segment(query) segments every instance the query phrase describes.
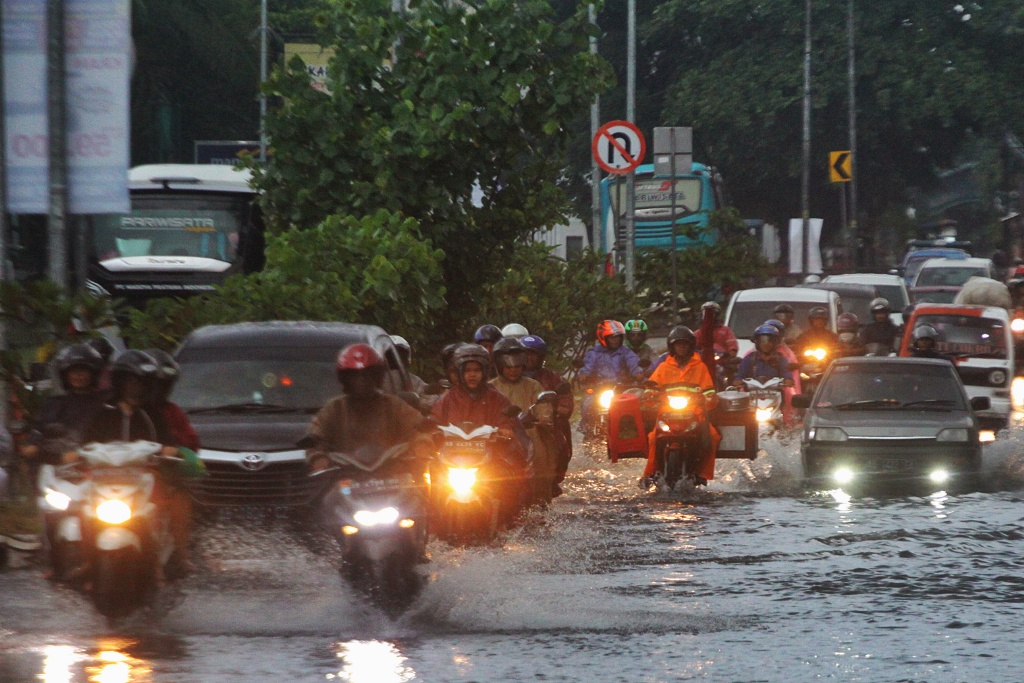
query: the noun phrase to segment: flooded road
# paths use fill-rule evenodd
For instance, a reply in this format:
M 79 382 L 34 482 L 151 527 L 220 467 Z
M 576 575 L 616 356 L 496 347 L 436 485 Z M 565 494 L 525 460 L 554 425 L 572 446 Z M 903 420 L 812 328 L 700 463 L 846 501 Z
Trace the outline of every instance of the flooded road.
M 296 540 L 288 522 L 254 523 L 235 518 L 199 530 L 201 571 L 166 592 L 155 610 L 112 628 L 78 595 L 50 585 L 34 569 L 0 573 L 0 681 L 54 683 L 152 681 L 164 682 L 281 680 L 386 683 L 412 681 L 772 681 L 825 679 L 875 681 L 1019 681 L 1021 625 L 1024 605 L 1024 429 L 986 447 L 987 490 L 966 495 L 851 499 L 838 491 L 802 491 L 796 442 L 771 441 L 757 462 L 725 461 L 708 491 L 668 496 L 641 493 L 635 486 L 643 464 L 636 460 L 614 465 L 583 447 L 578 448 L 564 497 L 506 540 L 505 547 L 457 551 L 432 543 L 431 582 L 411 611 L 395 622 L 363 603 L 339 578 L 331 559 Z

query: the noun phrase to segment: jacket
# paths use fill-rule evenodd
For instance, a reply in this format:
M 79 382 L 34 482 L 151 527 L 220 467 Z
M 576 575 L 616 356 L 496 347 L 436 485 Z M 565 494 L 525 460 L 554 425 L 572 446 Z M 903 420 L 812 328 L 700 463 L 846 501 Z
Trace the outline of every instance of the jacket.
M 880 323 L 874 322 L 864 325 L 860 331 L 860 340 L 865 346 L 871 344 L 881 344 L 891 350 L 894 346 L 895 341 L 898 335 L 899 329 L 891 320 L 887 320 Z
M 28 443 L 39 447 L 39 459 L 42 464 L 60 464 L 61 454 L 74 446 L 81 445 L 83 435 L 97 414 L 104 406 L 103 394 L 97 392 L 85 394 L 66 394 L 48 397 L 45 401 L 35 421 L 35 429 L 29 438 Z M 60 425 L 67 430 L 66 436 L 59 439 L 48 439 L 43 432 L 49 425 Z
M 789 362 L 783 354 L 777 351 L 766 358 L 759 352 L 755 350 L 745 356 L 737 371 L 736 378 L 741 379 L 757 379 L 763 377 L 771 378 L 780 377 L 784 379 L 793 380 L 792 373 L 788 368 Z
M 90 424 L 83 434 L 82 443 L 107 443 L 119 441 L 136 441 L 141 440 L 159 442 L 159 436 L 152 420 L 147 412 L 140 408 L 136 408 L 130 415 L 123 412 L 119 406 L 106 404 L 99 410 Z
M 631 378 L 638 379 L 643 376 L 643 371 L 639 366 L 639 357 L 624 344 L 614 351 L 597 343 L 587 353 L 584 359 L 584 365 L 579 372 L 579 379 L 583 381 L 623 381 Z
M 649 378 L 660 385 L 674 384 L 683 382 L 698 385 L 706 396 L 713 396 L 715 392 L 715 382 L 698 354 L 694 353 L 681 368 L 675 356 L 669 356 Z
M 200 443 L 198 435 L 192 426 L 185 412 L 175 403 L 168 401 L 164 401 L 149 408 L 160 442 L 166 445 L 186 448 L 196 452 L 200 451 Z
M 411 443 L 419 439 L 427 439 L 417 431 L 423 420 L 422 415 L 400 398 L 389 394 L 378 393 L 373 396 L 355 401 L 349 396 L 338 396 L 330 400 L 311 420 L 308 433 L 316 440 L 316 444 L 308 449 L 306 455 L 308 463 L 319 457 L 328 457 L 331 452 L 350 453 L 364 446 L 375 445 L 385 450 L 403 443 Z

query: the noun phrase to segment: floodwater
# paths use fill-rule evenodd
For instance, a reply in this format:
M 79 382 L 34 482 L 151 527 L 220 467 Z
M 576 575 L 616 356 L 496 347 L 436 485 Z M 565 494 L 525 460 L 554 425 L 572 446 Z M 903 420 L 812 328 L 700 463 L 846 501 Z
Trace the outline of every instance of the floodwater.
M 670 495 L 642 493 L 636 486 L 641 462 L 610 464 L 597 452 L 578 446 L 565 495 L 498 547 L 457 551 L 432 543 L 429 584 L 417 604 L 395 621 L 369 607 L 340 580 L 329 554 L 310 551 L 288 522 L 235 516 L 198 530 L 200 571 L 166 590 L 154 609 L 111 627 L 79 595 L 49 584 L 33 569 L 0 573 L 0 682 L 72 683 L 288 681 L 395 683 L 410 681 L 809 681 L 1020 681 L 1020 627 L 1024 619 L 1024 431 L 1019 426 L 986 449 L 986 488 L 973 494 L 853 499 L 839 492 L 802 490 L 796 441 L 768 440 L 759 460 L 722 462 L 709 490 Z

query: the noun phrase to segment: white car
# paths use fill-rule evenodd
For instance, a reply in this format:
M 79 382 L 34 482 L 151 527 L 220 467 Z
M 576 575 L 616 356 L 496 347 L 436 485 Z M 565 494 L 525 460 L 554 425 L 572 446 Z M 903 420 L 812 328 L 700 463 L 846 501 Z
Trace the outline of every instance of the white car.
M 726 312 L 725 323 L 733 332 L 738 340 L 740 359 L 753 349 L 752 337 L 755 329 L 769 319 L 775 318 L 774 310 L 779 304 L 786 303 L 794 308 L 796 334 L 808 328 L 808 313 L 813 307 L 823 306 L 829 310 L 829 329 L 836 332 L 836 319 L 841 311 L 839 295 L 829 290 L 798 287 L 770 287 L 738 291 L 733 295 Z M 787 337 L 791 336 L 787 330 Z
M 910 302 L 909 294 L 904 280 L 901 276 L 892 274 L 864 273 L 848 273 L 850 274 L 831 275 L 824 278 L 823 283 L 854 284 L 873 286 L 878 291 L 879 295 L 889 301 L 892 310 L 891 317 L 896 326 L 902 324 L 902 311 Z
M 993 278 L 994 272 L 993 264 L 990 259 L 982 258 L 952 259 L 940 258 L 927 260 L 917 274 L 913 283 L 914 288 L 922 287 L 949 286 L 962 287 L 972 277 L 978 277 Z

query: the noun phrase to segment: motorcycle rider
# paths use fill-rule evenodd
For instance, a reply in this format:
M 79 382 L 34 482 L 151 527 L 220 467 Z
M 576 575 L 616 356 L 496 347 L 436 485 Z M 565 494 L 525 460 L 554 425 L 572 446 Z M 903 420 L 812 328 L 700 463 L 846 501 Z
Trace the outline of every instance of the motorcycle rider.
M 602 382 L 620 382 L 630 379 L 642 379 L 644 370 L 639 366 L 639 360 L 635 353 L 624 346 L 625 329 L 622 323 L 614 320 L 604 320 L 598 326 L 596 332 L 597 343 L 588 351 L 584 358 L 583 365 L 578 374 L 578 379 L 584 384 Z M 591 392 L 583 400 L 581 408 L 582 416 L 580 430 L 587 434 L 587 425 L 593 418 L 593 404 L 597 397 Z
M 886 355 L 893 350 L 899 331 L 898 327 L 893 323 L 890 316 L 891 306 L 885 298 L 879 297 L 871 301 L 870 308 L 873 318 L 873 322 L 864 325 L 860 332 L 860 341 L 870 350 L 873 344 L 884 350 L 882 354 Z
M 557 496 L 561 494 L 560 484 L 564 479 L 572 454 L 572 440 L 570 418 L 574 409 L 574 398 L 571 392 L 560 394 L 554 418 L 555 428 L 561 438 L 559 448 L 558 468 L 555 480 L 554 495 Z M 566 382 L 563 377 L 544 365 L 547 351 L 547 346 L 544 340 L 536 335 L 528 335 L 520 340 L 526 349 L 527 362 L 524 374 L 539 381 L 545 391 L 555 391 Z
M 732 330 L 720 321 L 721 307 L 716 301 L 707 301 L 701 306 L 702 318 L 701 324 L 696 332 L 697 348 L 711 375 L 717 381 L 721 372 L 725 379 L 734 372 L 739 363 L 737 358 L 738 352 L 738 342 Z M 716 352 L 722 356 L 716 361 Z
M 640 361 L 645 361 L 648 368 L 658 356 L 653 347 L 648 342 L 649 328 L 646 322 L 641 319 L 633 319 L 627 321 L 624 326 L 625 334 L 626 346 L 636 354 Z
M 781 344 L 781 334 L 776 326 L 766 323 L 756 328 L 753 340 L 756 348 L 743 359 L 737 371 L 737 380 L 748 379 L 782 378 L 787 386 L 793 386 L 793 374 L 789 369 L 789 360 L 780 352 Z
M 912 345 L 910 349 L 910 355 L 914 357 L 942 359 L 950 360 L 948 356 L 936 350 L 935 347 L 936 343 L 939 339 L 939 333 L 932 325 L 925 323 L 916 325 L 912 333 Z
M 651 376 L 650 380 L 660 385 L 684 383 L 699 385 L 707 401 L 701 421 L 710 431 L 710 449 L 702 455 L 694 473 L 694 482 L 699 485 L 706 485 L 714 476 L 715 459 L 721 436 L 715 427 L 710 424 L 708 413 L 713 410 L 717 402 L 715 383 L 705 364 L 695 352 L 697 345 L 697 338 L 690 328 L 683 326 L 675 326 L 666 338 L 670 356 Z M 658 468 L 656 446 L 657 428 L 648 435 L 649 447 L 648 459 L 640 485 L 645 490 L 653 483 L 651 478 L 656 474 Z
M 463 342 L 456 342 L 445 346 L 442 350 L 440 355 L 441 365 L 444 376 L 449 382 L 453 386 L 458 383 L 458 379 L 455 367 L 453 361 L 453 357 L 456 350 L 466 344 Z
M 526 327 L 517 323 L 510 323 L 501 329 L 501 333 L 503 337 L 510 337 L 518 339 L 528 335 L 529 333 Z
M 858 317 L 853 312 L 846 312 L 838 316 L 837 323 L 839 346 L 836 352 L 837 357 L 863 356 L 866 352 L 864 345 L 860 343 L 858 332 L 860 328 L 860 323 Z
M 411 371 L 411 367 L 412 351 L 411 346 L 405 338 L 398 335 L 390 335 L 395 346 L 402 363 L 408 372 L 411 382 L 411 389 L 414 393 L 421 394 L 427 385 L 427 383 Z
M 156 360 L 144 352 L 137 350 L 128 350 L 118 355 L 110 366 L 111 386 L 111 400 L 98 411 L 83 435 L 82 443 L 147 440 L 155 442 L 159 440 L 154 422 L 144 407 L 152 392 L 160 371 Z M 163 455 L 175 455 L 177 448 L 165 445 Z M 78 458 L 76 453 L 67 459 L 72 461 Z
M 829 310 L 822 306 L 815 306 L 808 313 L 808 329 L 797 338 L 793 346 L 798 359 L 803 359 L 804 352 L 809 349 L 824 348 L 828 354 L 828 357 L 832 357 L 839 346 L 839 339 L 837 334 L 828 329 Z
M 382 464 L 382 469 L 388 473 L 409 473 L 418 484 L 424 484 L 428 461 L 433 452 L 432 440 L 419 430 L 424 417 L 401 398 L 383 392 L 382 387 L 388 368 L 385 359 L 368 344 L 356 343 L 341 349 L 336 360 L 336 376 L 344 393 L 329 400 L 311 420 L 307 434 L 314 442 L 305 453 L 310 471 L 316 472 L 332 466 L 330 452 L 352 453 L 366 446 L 376 446 L 383 450 L 407 443 L 411 446 L 406 454 Z M 381 469 L 372 474 L 379 475 Z
M 543 389 L 541 383 L 524 375 L 527 359 L 526 347 L 516 337 L 505 337 L 495 345 L 493 357 L 499 375 L 489 383 L 522 412 L 527 412 Z M 538 499 L 545 500 L 552 496 L 557 467 L 557 444 L 552 441 L 546 441 L 536 426 L 521 432 L 529 441 L 523 445 L 531 450 L 534 473 L 535 494 Z M 517 431 L 524 427 L 520 422 Z
M 795 310 L 789 303 L 781 303 L 773 309 L 774 318 L 782 322 L 784 328 L 781 332 L 783 341 L 789 344 L 793 343 L 795 340 L 803 331 L 795 322 Z
M 474 427 L 487 425 L 499 428 L 498 435 L 505 437 L 506 446 L 500 457 L 504 471 L 496 474 L 496 480 L 508 482 L 501 492 L 507 519 L 513 517 L 518 511 L 525 499 L 530 472 L 527 456 L 515 435 L 516 421 L 505 412 L 511 405 L 507 398 L 485 381 L 491 362 L 490 355 L 481 345 L 465 344 L 456 349 L 452 359 L 457 381 L 434 406 L 431 416 L 437 423 L 443 425 L 468 423 Z

